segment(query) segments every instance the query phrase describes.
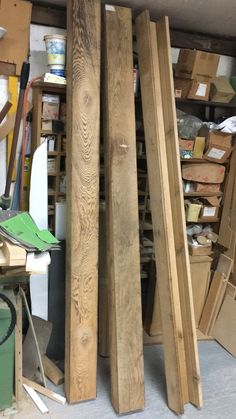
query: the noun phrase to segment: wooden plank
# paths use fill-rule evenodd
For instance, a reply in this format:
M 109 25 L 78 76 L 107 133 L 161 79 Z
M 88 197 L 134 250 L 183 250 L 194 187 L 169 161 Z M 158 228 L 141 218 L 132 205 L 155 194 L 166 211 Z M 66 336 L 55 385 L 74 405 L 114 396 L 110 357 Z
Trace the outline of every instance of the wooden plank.
M 46 5 L 48 6 L 43 5 L 33 4 L 32 7 L 31 23 L 39 25 L 50 26 L 54 27 L 65 28 L 66 30 L 66 9 L 64 8 L 60 8 L 54 7 L 51 5 Z
M 136 20 L 136 30 L 138 46 L 142 101 L 149 182 L 155 253 L 158 277 L 158 288 L 160 295 L 160 303 L 162 323 L 166 380 L 167 386 L 168 404 L 171 409 L 177 413 L 183 413 L 185 397 L 183 391 L 185 386 L 184 379 L 185 372 L 184 368 L 185 364 L 184 347 L 179 295 L 172 216 L 168 175 L 164 125 L 161 98 L 161 92 L 156 34 L 156 27 L 154 23 L 150 24 L 149 15 L 147 11 L 140 14 Z
M 227 284 L 226 290 L 226 294 L 233 298 L 234 300 L 236 297 L 236 286 L 229 282 Z
M 190 259 L 191 278 L 193 293 L 193 301 L 194 305 L 195 319 L 196 327 L 198 327 L 206 297 L 208 293 L 210 281 L 211 267 L 212 259 L 208 256 L 191 256 Z
M 132 32 L 132 18 L 131 9 L 121 8 L 115 6 L 105 11 L 104 22 L 105 55 L 104 59 L 105 85 L 104 109 L 105 147 L 106 199 L 107 237 L 107 259 L 110 299 L 109 303 L 110 353 L 112 398 L 112 403 L 115 409 L 119 414 L 144 409 L 144 383 L 141 305 L 140 273 L 138 205 L 136 155 L 135 119 L 133 83 Z
M 213 329 L 212 333 L 214 338 L 227 350 L 234 356 L 236 357 L 236 342 L 235 338 L 236 330 L 236 300 L 228 295 L 226 295 L 220 311 Z
M 15 76 L 16 72 L 16 66 L 15 64 L 6 62 L 0 61 L 0 75 L 9 76 Z
M 44 355 L 42 359 L 44 370 L 46 377 L 48 377 L 52 383 L 58 386 L 64 382 L 64 374 L 57 366 L 54 362 L 45 355 Z
M 100 2 L 96 0 L 70 0 L 67 4 L 67 24 L 68 28 L 67 55 L 67 145 L 68 149 L 67 160 L 67 237 L 66 326 L 65 367 L 65 388 L 67 399 L 70 403 L 96 398 L 97 346 L 97 308 L 98 286 L 98 225 L 99 203 L 99 134 L 100 112 L 100 19 L 101 15 Z
M 12 106 L 9 112 L 9 117 L 10 117 L 16 113 L 18 100 L 18 77 L 16 76 L 9 76 L 8 85 L 8 89 Z M 8 134 L 7 141 L 7 162 L 9 166 L 9 163 L 11 151 L 13 139 L 13 130 Z M 14 168 L 13 172 L 12 179 L 14 182 L 16 176 L 15 163 L 14 164 Z
M 214 274 L 208 295 L 203 310 L 202 315 L 199 326 L 200 331 L 205 334 L 210 335 L 214 326 L 215 321 L 224 297 L 225 292 L 227 284 L 232 267 L 232 260 L 223 254 L 221 254 L 216 270 Z
M 219 37 L 215 37 L 211 35 L 207 34 L 196 33 L 190 32 L 186 32 L 172 28 L 170 32 L 171 39 L 171 43 L 172 47 L 181 48 L 186 48 L 202 50 L 208 52 L 231 56 L 236 57 L 236 52 L 235 39 L 231 38 Z
M 17 314 L 16 318 L 15 335 L 15 395 L 17 403 L 22 400 L 22 373 L 23 369 L 22 354 L 22 300 L 19 291 L 16 297 L 16 310 Z
M 27 392 L 33 401 L 41 412 L 43 414 L 48 413 L 49 411 L 47 407 L 42 400 L 38 395 L 35 390 L 31 387 L 24 383 L 23 382 L 23 386 L 24 388 Z
M 185 350 L 187 373 L 187 380 L 188 392 L 186 391 L 185 400 L 188 400 L 199 407 L 203 405 L 200 378 L 200 369 L 198 355 L 194 310 L 191 279 L 190 266 L 188 251 L 186 228 L 183 191 L 181 173 L 176 113 L 172 67 L 172 60 L 168 17 L 164 17 L 156 24 L 157 34 L 157 42 L 160 74 L 162 103 L 163 111 L 168 170 L 172 213 L 175 248 L 177 267 L 177 272 L 179 284 L 180 299 L 183 328 Z
M 231 223 L 231 213 L 233 193 L 236 175 L 236 148 L 235 146 L 230 160 L 230 169 L 227 178 L 227 183 L 226 183 L 224 199 L 223 204 L 223 209 L 221 217 L 220 227 L 219 231 L 218 242 L 220 244 L 228 249 L 233 246 L 232 242 L 234 238 L 233 236 L 235 232 L 232 228 Z
M 66 403 L 66 398 L 46 388 L 39 384 L 24 377 L 23 378 L 23 383 L 34 390 L 47 397 L 63 405 Z

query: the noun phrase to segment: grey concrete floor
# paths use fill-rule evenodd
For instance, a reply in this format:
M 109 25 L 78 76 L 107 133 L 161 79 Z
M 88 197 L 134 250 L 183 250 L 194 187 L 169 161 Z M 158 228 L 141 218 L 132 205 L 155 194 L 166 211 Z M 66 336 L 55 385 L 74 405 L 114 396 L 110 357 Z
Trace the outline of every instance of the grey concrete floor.
M 236 360 L 219 345 L 215 341 L 209 342 L 199 342 L 199 348 L 204 402 L 204 406 L 200 411 L 191 405 L 186 405 L 183 419 L 236 419 Z M 109 367 L 108 360 L 100 358 L 98 368 L 98 392 L 96 400 L 73 405 L 66 405 L 62 406 L 53 401 L 41 396 L 43 400 L 49 409 L 49 414 L 44 415 L 45 419 L 110 419 L 119 417 L 114 412 L 110 402 L 109 373 Z M 153 419 L 157 418 L 166 419 L 173 419 L 177 416 L 169 410 L 166 403 L 165 388 L 165 380 L 163 368 L 163 354 L 161 345 L 145 347 L 145 390 L 146 406 L 144 411 L 128 415 L 128 419 Z M 16 419 L 42 419 L 43 415 L 38 410 L 30 399 L 26 396 L 20 406 L 19 411 L 14 417 Z M 63 394 L 63 387 L 52 387 L 56 392 Z M 13 418 L 9 414 L 4 417 Z

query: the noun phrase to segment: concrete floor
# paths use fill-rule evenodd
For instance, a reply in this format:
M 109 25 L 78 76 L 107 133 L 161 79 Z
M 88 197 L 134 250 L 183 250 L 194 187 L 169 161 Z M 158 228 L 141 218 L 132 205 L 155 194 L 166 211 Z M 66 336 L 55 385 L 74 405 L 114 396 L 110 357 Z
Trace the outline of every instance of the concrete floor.
M 183 419 L 236 419 L 236 360 L 219 345 L 213 341 L 211 342 L 200 342 L 199 347 L 204 403 L 203 409 L 199 410 L 190 405 L 186 405 Z M 107 359 L 100 359 L 98 370 L 98 395 L 95 401 L 86 402 L 75 405 L 69 405 L 62 406 L 53 401 L 41 396 L 45 403 L 49 409 L 49 414 L 43 415 L 47 419 L 110 419 L 119 417 L 114 412 L 110 402 L 109 391 L 109 367 Z M 155 346 L 145 347 L 145 384 L 146 404 L 145 411 L 128 415 L 129 419 L 133 418 L 142 419 L 152 419 L 156 418 L 165 419 L 174 419 L 176 416 L 168 408 L 166 404 L 165 389 L 165 381 L 163 369 L 163 359 L 162 346 Z M 31 400 L 27 396 L 21 404 L 19 411 L 14 417 L 16 419 L 42 419 L 42 415 L 37 409 Z M 59 388 L 53 387 L 57 392 L 63 394 L 63 387 Z M 5 417 L 12 418 L 8 413 Z

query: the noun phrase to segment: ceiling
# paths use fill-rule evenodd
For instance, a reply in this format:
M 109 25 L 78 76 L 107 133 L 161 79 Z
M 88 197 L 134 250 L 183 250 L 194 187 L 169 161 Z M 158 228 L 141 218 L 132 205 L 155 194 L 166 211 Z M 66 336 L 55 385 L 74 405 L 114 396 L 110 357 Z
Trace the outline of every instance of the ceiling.
M 149 9 L 151 14 L 152 19 L 156 19 L 164 15 L 168 15 L 170 20 L 170 26 L 175 29 L 179 29 L 186 31 L 210 34 L 216 36 L 236 37 L 236 0 L 119 0 L 110 0 L 105 3 L 128 6 L 133 8 L 135 15 L 145 9 Z M 50 4 L 56 6 L 66 6 L 66 0 L 39 0 L 41 1 L 33 0 L 33 3 Z M 101 0 L 103 4 L 106 1 Z

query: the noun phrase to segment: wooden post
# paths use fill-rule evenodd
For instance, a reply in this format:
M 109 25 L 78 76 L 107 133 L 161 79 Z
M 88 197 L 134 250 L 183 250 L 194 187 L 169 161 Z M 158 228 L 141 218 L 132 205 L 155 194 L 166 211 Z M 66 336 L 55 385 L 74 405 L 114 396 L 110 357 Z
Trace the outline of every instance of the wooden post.
M 157 268 L 158 292 L 159 290 L 164 352 L 165 367 L 168 401 L 169 407 L 177 413 L 183 413 L 185 398 L 184 390 L 186 378 L 186 369 L 182 325 L 179 295 L 176 259 L 172 217 L 166 149 L 164 123 L 161 96 L 161 90 L 156 32 L 156 25 L 151 22 L 147 11 L 140 14 L 136 20 L 136 31 L 138 46 L 141 87 L 145 137 L 149 182 L 150 197 L 153 227 L 155 253 Z
M 199 407 L 203 405 L 200 378 L 200 370 L 198 354 L 193 300 L 189 256 L 188 252 L 186 226 L 184 208 L 184 202 L 181 173 L 178 137 L 177 129 L 176 108 L 174 94 L 174 89 L 170 38 L 168 17 L 164 17 L 156 24 L 157 36 L 157 42 L 160 74 L 161 86 L 161 95 L 163 111 L 166 148 L 172 213 L 178 278 L 179 287 L 185 351 L 186 362 L 187 380 L 185 388 L 185 402 L 189 401 Z
M 17 403 L 22 400 L 22 387 L 23 383 L 22 378 L 22 369 L 23 371 L 22 364 L 22 298 L 20 293 L 19 291 L 16 297 L 16 309 L 17 315 L 16 319 L 15 336 L 15 395 Z
M 137 410 L 144 408 L 143 346 L 142 337 L 139 240 L 139 234 L 136 153 L 135 122 L 133 79 L 132 36 L 132 20 L 131 9 L 113 6 L 106 6 L 104 22 L 105 38 L 105 55 L 104 59 L 105 77 L 104 117 L 105 139 L 106 208 L 107 230 L 107 258 L 109 289 L 110 358 L 111 370 L 112 402 L 116 411 L 120 414 Z
M 99 136 L 100 112 L 100 0 L 68 0 L 67 5 L 67 25 L 68 31 L 67 54 L 67 179 L 67 248 L 66 319 L 65 364 L 65 388 L 67 399 L 70 403 L 96 398 L 97 334 L 97 305 L 98 283 L 98 225 L 99 203 Z

